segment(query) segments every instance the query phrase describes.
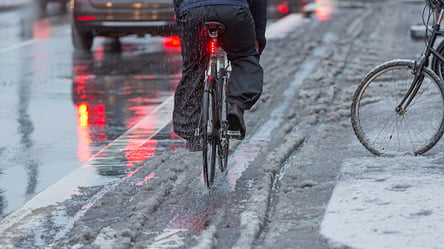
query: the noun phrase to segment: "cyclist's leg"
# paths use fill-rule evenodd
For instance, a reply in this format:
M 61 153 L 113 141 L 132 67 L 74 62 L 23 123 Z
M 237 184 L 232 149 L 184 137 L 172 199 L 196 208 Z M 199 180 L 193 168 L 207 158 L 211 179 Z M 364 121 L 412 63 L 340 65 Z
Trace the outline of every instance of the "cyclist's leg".
M 219 11 L 227 13 L 220 13 L 222 17 L 221 20 L 227 28 L 222 38 L 222 45 L 226 51 L 231 64 L 232 69 L 228 85 L 229 89 L 227 99 L 229 103 L 235 104 L 245 110 L 250 109 L 256 102 L 261 95 L 263 83 L 263 69 L 259 63 L 258 54 L 256 47 L 256 37 L 254 27 L 254 21 L 250 12 L 247 8 L 239 7 L 226 7 L 225 9 L 219 8 Z
M 188 140 L 193 139 L 194 132 L 199 123 L 203 91 L 203 82 L 205 75 L 205 69 L 208 59 L 201 51 L 205 51 L 206 44 L 200 35 L 200 21 L 197 17 L 200 13 L 193 13 L 188 16 L 186 12 L 185 15 L 178 18 L 178 23 L 179 35 L 181 39 L 181 50 L 183 61 L 183 66 L 182 77 L 176 89 L 173 116 L 173 124 L 175 133 Z M 198 8 L 192 11 L 199 11 Z
M 261 95 L 263 82 L 263 70 L 258 59 L 258 53 L 256 49 L 256 39 L 254 27 L 254 21 L 249 10 L 247 8 L 235 6 L 224 6 L 217 9 L 221 22 L 225 25 L 226 29 L 225 33 L 221 37 L 222 46 L 225 50 L 231 63 L 231 72 L 228 84 L 227 102 L 229 103 L 227 113 L 227 118 L 229 125 L 229 130 L 240 131 L 240 139 L 244 138 L 246 129 L 243 117 L 243 111 L 251 108 Z

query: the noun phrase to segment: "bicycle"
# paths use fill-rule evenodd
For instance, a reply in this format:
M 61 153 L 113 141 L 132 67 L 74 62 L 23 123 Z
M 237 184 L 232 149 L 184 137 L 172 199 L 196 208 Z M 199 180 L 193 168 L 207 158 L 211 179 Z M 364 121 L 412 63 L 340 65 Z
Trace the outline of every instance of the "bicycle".
M 444 0 L 426 0 L 426 7 L 430 5 L 428 21 L 433 14 L 433 23 L 431 35 L 426 37 L 426 48 L 417 60 L 392 60 L 375 67 L 362 79 L 354 94 L 351 109 L 351 116 L 352 126 L 359 141 L 367 150 L 376 155 L 388 155 L 407 154 L 420 155 L 430 150 L 441 138 L 444 132 L 444 87 L 442 79 L 431 69 L 437 70 L 438 73 L 443 72 L 444 57 L 440 54 L 439 50 L 433 48 L 437 37 L 444 35 L 440 30 L 441 21 L 444 14 Z M 429 69 L 428 64 L 432 55 L 432 65 Z
M 226 100 L 227 86 L 227 82 L 230 72 L 230 63 L 225 52 L 218 44 L 218 36 L 224 32 L 225 28 L 223 24 L 218 22 L 204 22 L 204 31 L 209 35 L 208 49 L 209 57 L 209 61 L 206 72 L 204 91 L 202 102 L 201 121 L 198 132 L 202 131 L 203 149 L 203 174 L 206 185 L 210 189 L 214 182 L 216 167 L 216 161 L 218 161 L 220 172 L 226 172 L 228 160 L 229 139 L 240 136 L 239 132 L 228 130 L 228 123 L 226 117 L 227 104 Z

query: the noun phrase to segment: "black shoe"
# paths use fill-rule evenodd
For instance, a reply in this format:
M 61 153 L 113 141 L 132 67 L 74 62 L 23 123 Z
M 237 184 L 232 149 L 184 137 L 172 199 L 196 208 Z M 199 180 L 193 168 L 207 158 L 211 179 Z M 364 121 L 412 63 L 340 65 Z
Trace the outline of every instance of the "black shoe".
M 228 106 L 227 114 L 228 128 L 230 134 L 230 131 L 236 131 L 240 133 L 240 134 L 237 138 L 242 140 L 245 136 L 246 131 L 246 127 L 244 122 L 243 115 L 244 112 L 242 108 L 241 108 L 237 105 L 229 103 Z
M 196 152 L 203 151 L 203 146 L 201 137 L 193 137 L 191 138 L 186 140 L 186 149 L 190 151 L 191 152 Z

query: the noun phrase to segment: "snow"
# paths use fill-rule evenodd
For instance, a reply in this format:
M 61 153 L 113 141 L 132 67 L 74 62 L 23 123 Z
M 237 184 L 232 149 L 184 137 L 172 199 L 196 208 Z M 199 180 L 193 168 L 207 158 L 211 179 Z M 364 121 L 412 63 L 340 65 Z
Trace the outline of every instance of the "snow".
M 365 249 L 376 248 L 403 248 L 407 249 L 422 248 L 441 248 L 444 242 L 442 234 L 444 230 L 444 199 L 440 197 L 444 191 L 444 167 L 442 161 L 444 153 L 438 153 L 431 156 L 402 156 L 383 158 L 371 156 L 351 157 L 344 163 L 341 176 L 335 188 L 324 218 L 321 233 L 327 237 L 352 247 Z

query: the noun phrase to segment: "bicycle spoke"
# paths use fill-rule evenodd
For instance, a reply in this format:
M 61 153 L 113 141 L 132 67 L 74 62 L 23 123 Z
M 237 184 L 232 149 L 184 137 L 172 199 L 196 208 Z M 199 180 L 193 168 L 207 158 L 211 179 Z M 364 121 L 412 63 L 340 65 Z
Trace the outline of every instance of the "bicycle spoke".
M 352 124 L 359 141 L 370 151 L 378 155 L 382 154 L 405 153 L 421 154 L 430 149 L 442 135 L 443 131 L 444 107 L 444 100 L 441 82 L 425 67 L 423 83 L 405 111 L 398 112 L 395 110 L 402 100 L 415 76 L 412 74 L 413 62 L 397 60 L 385 63 L 371 71 L 363 80 L 357 90 L 352 105 Z

